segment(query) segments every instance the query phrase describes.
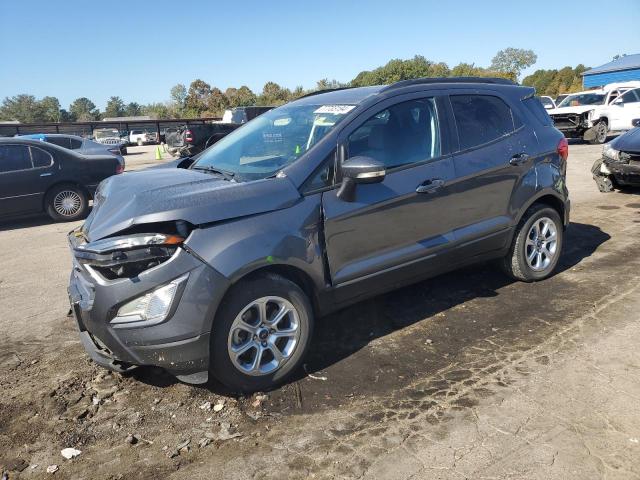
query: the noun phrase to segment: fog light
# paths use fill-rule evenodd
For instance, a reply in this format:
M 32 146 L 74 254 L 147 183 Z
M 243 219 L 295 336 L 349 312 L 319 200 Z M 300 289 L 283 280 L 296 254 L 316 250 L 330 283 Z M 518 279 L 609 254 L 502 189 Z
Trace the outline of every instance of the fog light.
M 173 281 L 131 301 L 120 307 L 116 316 L 111 322 L 113 324 L 122 324 L 136 322 L 149 322 L 158 323 L 165 319 L 169 312 L 175 296 L 180 286 L 186 280 L 187 274 Z

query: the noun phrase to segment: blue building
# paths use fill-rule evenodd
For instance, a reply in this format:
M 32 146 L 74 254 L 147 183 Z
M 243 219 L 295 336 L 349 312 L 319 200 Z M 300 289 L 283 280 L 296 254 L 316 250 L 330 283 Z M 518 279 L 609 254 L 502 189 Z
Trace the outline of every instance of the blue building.
M 584 88 L 590 88 L 603 86 L 610 83 L 617 82 L 622 82 L 636 80 L 640 81 L 640 54 L 634 54 L 632 55 L 626 55 L 603 65 L 589 70 L 583 73 L 583 84 Z

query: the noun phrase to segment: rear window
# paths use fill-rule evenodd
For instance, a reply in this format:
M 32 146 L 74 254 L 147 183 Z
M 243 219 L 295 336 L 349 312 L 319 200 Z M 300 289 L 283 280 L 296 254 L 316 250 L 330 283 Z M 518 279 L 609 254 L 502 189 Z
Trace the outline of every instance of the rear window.
M 47 136 L 46 139 L 47 142 L 68 149 L 70 148 L 70 143 L 69 138 L 65 137 L 53 137 Z
M 543 125 L 548 126 L 552 125 L 552 121 L 546 110 L 541 103 L 538 98 L 534 97 L 525 99 L 522 103 L 531 114 Z
M 39 148 L 35 147 L 30 147 L 34 167 L 37 168 L 43 167 L 47 167 L 51 165 L 53 161 L 52 156 L 47 152 Z
M 460 149 L 463 150 L 488 143 L 514 131 L 514 124 L 511 109 L 504 101 L 497 97 L 488 95 L 454 95 L 450 97 L 458 130 Z
M 82 145 L 82 141 L 78 139 L 74 138 L 70 138 L 71 149 L 76 150 L 76 149 L 80 149 Z

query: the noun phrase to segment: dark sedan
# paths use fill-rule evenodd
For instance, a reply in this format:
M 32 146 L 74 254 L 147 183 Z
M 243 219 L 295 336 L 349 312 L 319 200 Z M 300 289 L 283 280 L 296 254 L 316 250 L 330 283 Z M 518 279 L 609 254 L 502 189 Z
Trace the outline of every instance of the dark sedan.
M 82 155 L 70 150 L 45 142 L 20 138 L 0 138 L 0 218 L 42 212 L 46 212 L 54 221 L 70 221 L 82 218 L 87 214 L 90 200 L 93 196 L 99 182 L 106 178 L 124 172 L 124 165 L 122 161 L 110 154 L 100 155 Z
M 618 187 L 631 186 L 640 186 L 640 128 L 634 128 L 604 146 L 602 158 L 598 159 L 594 164 L 592 168 L 593 177 L 598 187 L 601 192 L 609 192 Z

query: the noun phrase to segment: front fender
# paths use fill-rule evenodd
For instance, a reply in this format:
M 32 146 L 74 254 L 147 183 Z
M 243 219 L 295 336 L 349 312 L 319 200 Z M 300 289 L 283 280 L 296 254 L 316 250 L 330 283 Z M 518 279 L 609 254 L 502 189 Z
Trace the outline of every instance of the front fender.
M 322 223 L 320 194 L 304 197 L 296 204 L 288 208 L 220 223 L 204 228 L 194 230 L 187 241 L 187 246 L 213 268 L 229 280 L 230 284 L 234 284 L 250 273 L 264 267 L 277 265 L 291 267 L 305 273 L 319 290 L 324 286 L 324 269 L 323 250 L 320 242 Z

